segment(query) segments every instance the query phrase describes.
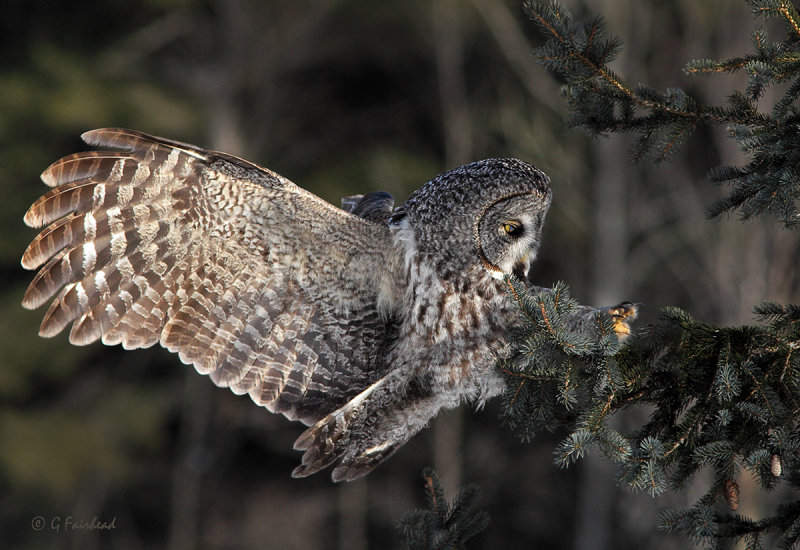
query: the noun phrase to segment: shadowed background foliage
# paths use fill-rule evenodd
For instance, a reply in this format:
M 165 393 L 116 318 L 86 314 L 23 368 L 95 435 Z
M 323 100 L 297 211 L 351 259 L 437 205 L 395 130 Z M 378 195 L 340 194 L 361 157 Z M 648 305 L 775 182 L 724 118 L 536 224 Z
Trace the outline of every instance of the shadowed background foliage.
M 664 305 L 679 306 L 698 318 L 716 324 L 750 323 L 752 306 L 765 299 L 783 303 L 800 302 L 797 234 L 776 231 L 771 221 L 704 220 L 704 208 L 721 194 L 702 180 L 711 166 L 742 163 L 735 145 L 721 130 L 697 132 L 669 165 L 631 167 L 628 142 L 617 137 L 595 141 L 565 129 L 557 80 L 535 63 L 529 49 L 542 41 L 519 2 L 498 0 L 324 1 L 151 0 L 143 2 L 10 2 L 0 23 L 0 185 L 6 197 L 0 204 L 0 350 L 0 535 L 15 548 L 400 548 L 396 524 L 407 509 L 422 506 L 422 468 L 434 464 L 448 491 L 470 481 L 481 485 L 480 506 L 491 514 L 491 526 L 471 542 L 474 548 L 685 548 L 684 537 L 657 533 L 654 521 L 660 508 L 692 501 L 693 495 L 653 499 L 616 490 L 612 469 L 601 459 L 588 459 L 565 471 L 553 466 L 552 451 L 561 434 L 522 444 L 499 423 L 496 403 L 474 414 L 468 407 L 446 414 L 370 476 L 348 485 L 333 485 L 326 474 L 296 481 L 289 476 L 300 457 L 290 447 L 302 428 L 253 406 L 250 401 L 215 387 L 160 348 L 126 353 L 119 348 L 69 346 L 64 335 L 44 341 L 35 334 L 43 311 L 27 312 L 18 304 L 31 277 L 18 262 L 34 233 L 21 223 L 26 207 L 46 189 L 37 176 L 52 160 L 84 148 L 77 136 L 96 126 L 124 126 L 233 153 L 267 166 L 337 205 L 343 195 L 384 188 L 399 201 L 438 172 L 482 157 L 515 156 L 536 164 L 553 178 L 554 200 L 534 278 L 543 287 L 563 279 L 580 302 L 602 305 L 627 299 L 645 303 L 643 323 Z M 585 9 L 607 17 L 610 32 L 626 38 L 625 54 L 614 64 L 631 82 L 646 81 L 659 89 L 678 84 L 703 101 L 720 102 L 739 78 L 690 79 L 679 72 L 686 59 L 740 55 L 753 23 L 744 1 L 567 1 L 576 17 Z M 76 521 L 115 521 L 110 531 L 62 531 L 68 515 Z M 743 483 L 740 512 L 758 515 L 761 500 Z M 45 519 L 44 530 L 31 528 L 38 515 Z

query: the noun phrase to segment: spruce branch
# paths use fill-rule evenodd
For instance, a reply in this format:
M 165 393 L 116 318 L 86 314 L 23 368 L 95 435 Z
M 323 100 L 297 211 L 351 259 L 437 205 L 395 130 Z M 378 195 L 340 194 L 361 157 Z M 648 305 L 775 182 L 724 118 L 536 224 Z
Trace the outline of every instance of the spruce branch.
M 650 160 L 663 163 L 702 125 L 725 126 L 751 160 L 746 166 L 717 168 L 710 173 L 710 181 L 730 187 L 728 196 L 709 207 L 707 213 L 712 217 L 736 210 L 744 218 L 769 214 L 776 217 L 787 227 L 800 228 L 800 104 L 800 17 L 792 4 L 782 0 L 749 0 L 755 14 L 764 17 L 780 17 L 786 22 L 787 35 L 782 42 L 769 44 L 766 29 L 755 29 L 750 40 L 754 52 L 723 60 L 700 59 L 688 62 L 683 71 L 689 75 L 744 72 L 749 79 L 744 91 L 734 91 L 723 106 L 704 104 L 675 86 L 662 92 L 642 84 L 632 87 L 608 66 L 621 50 L 622 39 L 607 35 L 604 21 L 597 17 L 584 22 L 575 20 L 563 4 L 557 1 L 546 4 L 533 0 L 526 0 L 524 9 L 543 32 L 547 41 L 534 51 L 540 63 L 559 74 L 563 80 L 562 93 L 569 107 L 568 125 L 585 130 L 594 135 L 627 132 L 639 135 L 632 150 L 633 161 Z M 767 89 L 786 82 L 789 87 L 768 111 L 759 110 L 759 104 Z
M 410 550 L 460 550 L 466 548 L 465 543 L 485 529 L 489 522 L 489 518 L 486 512 L 473 510 L 480 490 L 473 483 L 460 490 L 452 505 L 447 501 L 439 477 L 432 468 L 426 468 L 423 473 L 424 485 L 427 509 L 420 509 L 407 512 L 400 521 L 399 529 L 404 537 L 406 546 Z
M 782 17 L 797 37 L 800 37 L 800 17 L 793 5 L 785 0 L 746 0 L 751 6 L 754 14 L 765 17 Z
M 677 118 L 689 119 L 696 122 L 709 121 L 720 123 L 729 122 L 732 113 L 726 116 L 718 110 L 707 108 L 692 101 L 672 105 L 663 95 L 644 88 L 632 88 L 607 65 L 618 56 L 623 41 L 618 37 L 605 38 L 606 24 L 602 18 L 595 18 L 586 23 L 576 22 L 562 2 L 554 1 L 547 5 L 534 0 L 525 0 L 525 10 L 531 18 L 546 34 L 549 38 L 545 45 L 535 50 L 536 57 L 540 62 L 566 79 L 566 87 L 581 87 L 592 93 L 613 100 L 628 102 L 633 105 L 653 111 L 651 115 L 638 120 L 638 125 L 648 121 L 653 123 L 659 120 L 659 115 L 670 115 Z M 584 120 L 581 125 L 597 133 L 608 131 L 624 131 L 628 129 L 624 120 L 597 120 Z M 686 99 L 690 99 L 684 92 L 680 92 Z

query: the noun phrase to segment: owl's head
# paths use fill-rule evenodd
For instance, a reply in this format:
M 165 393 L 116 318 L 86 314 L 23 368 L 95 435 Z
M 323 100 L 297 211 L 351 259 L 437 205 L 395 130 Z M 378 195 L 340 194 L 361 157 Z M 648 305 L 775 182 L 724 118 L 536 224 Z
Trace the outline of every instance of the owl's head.
M 389 225 L 403 226 L 413 231 L 415 250 L 432 263 L 439 276 L 446 279 L 475 276 L 475 270 L 486 272 L 496 278 L 512 273 L 524 278 L 539 247 L 544 220 L 551 201 L 549 178 L 541 171 L 527 163 L 516 159 L 489 159 L 469 164 L 441 174 L 414 193 L 393 215 Z

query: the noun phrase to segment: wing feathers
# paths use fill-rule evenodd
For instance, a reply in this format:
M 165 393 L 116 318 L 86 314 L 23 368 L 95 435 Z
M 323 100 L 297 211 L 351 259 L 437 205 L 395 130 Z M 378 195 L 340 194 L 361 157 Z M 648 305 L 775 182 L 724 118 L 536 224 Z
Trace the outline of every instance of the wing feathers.
M 55 296 L 42 321 L 40 335 L 53 336 L 71 324 L 70 341 L 81 346 L 100 339 L 106 344 L 121 344 L 126 348 L 148 347 L 158 342 L 219 385 L 228 387 L 273 411 L 310 424 L 337 408 L 378 378 L 385 369 L 379 353 L 384 351 L 388 323 L 377 309 L 378 276 L 385 271 L 390 238 L 387 226 L 344 213 L 270 171 L 234 156 L 128 130 L 111 128 L 90 131 L 81 136 L 88 144 L 109 147 L 112 151 L 84 152 L 65 157 L 46 168 L 41 179 L 52 189 L 31 205 L 23 220 L 31 227 L 45 227 L 27 248 L 20 263 L 27 269 L 39 269 L 22 300 L 26 308 L 37 308 Z
M 102 146 L 120 149 L 128 151 L 150 150 L 161 145 L 163 149 L 180 151 L 201 160 L 208 160 L 208 153 L 203 149 L 187 143 L 154 136 L 133 130 L 121 128 L 104 128 L 88 131 L 81 135 L 82 140 L 91 146 Z
M 246 285 L 252 281 L 252 274 L 247 272 L 246 277 L 240 277 L 234 284 L 240 287 L 235 295 L 239 300 L 233 301 L 234 294 L 228 290 L 227 297 L 232 302 L 229 307 L 227 317 L 217 331 L 212 349 L 219 349 L 216 362 L 216 366 L 211 373 L 211 380 L 220 387 L 231 387 L 235 393 L 243 394 L 250 390 L 237 391 L 238 385 L 246 375 L 251 365 L 265 344 L 265 340 L 246 330 L 249 325 L 249 321 L 261 297 L 260 289 Z
M 29 209 L 25 214 L 24 221 L 29 227 L 39 228 L 73 212 L 90 209 L 95 210 L 101 206 L 104 200 L 105 185 L 91 179 L 82 179 L 64 184 L 51 192 L 39 198 Z
M 63 158 L 49 166 L 41 175 L 42 181 L 50 187 L 54 187 L 90 178 L 96 176 L 98 181 L 114 181 L 121 178 L 124 165 L 119 165 L 118 160 L 128 158 L 128 154 L 116 152 L 85 152 L 74 154 Z

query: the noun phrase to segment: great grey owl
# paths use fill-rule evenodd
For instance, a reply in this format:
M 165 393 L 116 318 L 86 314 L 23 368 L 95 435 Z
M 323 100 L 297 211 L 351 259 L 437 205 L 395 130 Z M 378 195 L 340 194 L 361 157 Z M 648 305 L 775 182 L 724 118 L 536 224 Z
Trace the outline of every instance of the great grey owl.
M 53 189 L 36 201 L 23 219 L 31 227 L 49 226 L 32 241 L 21 260 L 25 269 L 39 269 L 24 297 L 23 306 L 36 309 L 58 293 L 43 319 L 39 333 L 50 338 L 72 323 L 69 340 L 78 346 L 97 341 L 130 349 L 161 344 L 217 384 L 239 394 L 249 394 L 255 403 L 310 426 L 296 441 L 295 448 L 305 452 L 293 476 L 307 476 L 338 461 L 331 475 L 335 482 L 364 476 L 420 430 L 441 410 L 466 401 L 481 402 L 503 391 L 503 382 L 493 366 L 505 346 L 502 334 L 518 313 L 503 287 L 506 273 L 524 278 L 537 251 L 552 192 L 546 174 L 515 158 L 483 160 L 443 173 L 421 187 L 396 209 L 390 194 L 379 192 L 347 200 L 350 212 L 336 208 L 271 171 L 234 156 L 125 129 L 99 129 L 83 134 L 85 142 L 111 150 L 75 154 L 54 162 L 41 177 Z M 632 309 L 624 304 L 618 310 L 622 334 Z M 596 311 L 585 306 L 575 317 L 576 325 Z

